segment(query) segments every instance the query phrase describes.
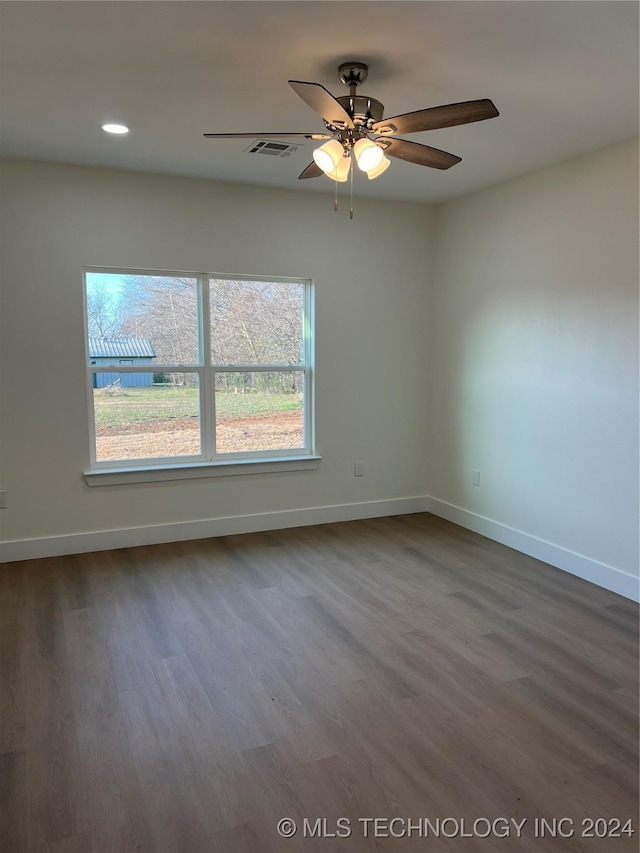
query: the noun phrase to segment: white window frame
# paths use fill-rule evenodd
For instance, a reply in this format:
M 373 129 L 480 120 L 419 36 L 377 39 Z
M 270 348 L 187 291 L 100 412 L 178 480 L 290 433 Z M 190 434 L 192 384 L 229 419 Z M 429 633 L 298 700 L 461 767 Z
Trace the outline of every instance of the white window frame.
M 90 455 L 90 467 L 83 473 L 88 485 L 100 485 L 235 474 L 262 473 L 269 471 L 309 470 L 317 467 L 320 459 L 315 450 L 315 346 L 314 281 L 307 278 L 203 272 L 195 272 L 86 266 L 83 270 L 83 315 L 85 335 L 85 355 Z M 196 279 L 197 285 L 199 363 L 195 364 L 92 364 L 89 355 L 89 338 L 87 316 L 87 276 L 91 273 L 152 276 Z M 94 408 L 94 374 L 113 373 L 195 373 L 199 379 L 201 453 L 197 455 L 110 460 L 97 460 Z M 210 280 L 220 280 L 268 282 L 300 284 L 304 286 L 302 361 L 298 364 L 212 364 L 211 352 Z M 258 372 L 283 373 L 299 372 L 303 374 L 303 424 L 304 446 L 300 448 L 220 453 L 215 450 L 215 385 L 216 373 Z

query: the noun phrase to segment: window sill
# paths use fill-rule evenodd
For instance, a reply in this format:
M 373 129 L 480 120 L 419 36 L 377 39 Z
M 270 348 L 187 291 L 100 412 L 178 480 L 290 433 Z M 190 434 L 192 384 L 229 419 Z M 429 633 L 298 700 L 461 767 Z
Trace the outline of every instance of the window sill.
M 84 472 L 84 480 L 90 487 L 136 483 L 168 481 L 236 475 L 246 475 L 311 470 L 318 469 L 321 456 L 283 457 L 258 460 L 248 459 L 213 462 L 203 462 L 131 467 L 97 469 Z

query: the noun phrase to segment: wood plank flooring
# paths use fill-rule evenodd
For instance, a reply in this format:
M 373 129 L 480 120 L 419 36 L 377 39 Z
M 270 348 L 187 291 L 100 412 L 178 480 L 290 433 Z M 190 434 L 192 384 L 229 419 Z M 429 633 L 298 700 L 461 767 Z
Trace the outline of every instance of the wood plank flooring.
M 0 849 L 9 853 L 286 853 L 357 851 L 399 853 L 403 851 L 621 853 L 638 850 L 638 607 L 631 602 L 425 513 L 420 514 L 11 564 L 0 567 Z M 562 819 L 565 837 L 542 837 L 535 818 Z M 518 838 L 513 823 L 507 838 L 499 821 L 486 839 L 487 822 L 501 818 L 525 821 Z M 280 838 L 275 825 L 286 816 L 299 824 L 294 838 Z M 632 818 L 635 835 L 615 837 L 616 821 Z M 351 821 L 351 837 L 332 837 L 339 817 Z M 593 831 L 610 837 L 583 837 L 584 819 L 602 819 Z M 303 837 L 305 817 L 318 828 L 326 837 Z M 402 819 L 392 825 L 364 823 L 362 818 Z

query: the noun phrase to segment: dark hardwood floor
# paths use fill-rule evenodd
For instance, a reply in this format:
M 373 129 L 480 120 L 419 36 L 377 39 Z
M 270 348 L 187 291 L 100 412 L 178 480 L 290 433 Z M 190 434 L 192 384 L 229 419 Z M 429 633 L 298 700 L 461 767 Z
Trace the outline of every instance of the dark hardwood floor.
M 638 607 L 627 600 L 427 514 L 422 514 L 10 564 L 0 567 L 0 658 L 2 685 L 0 729 L 0 849 L 9 853 L 130 853 L 245 853 L 454 851 L 460 853 L 519 851 L 618 853 L 638 850 Z M 297 821 L 295 837 L 280 838 L 275 825 L 284 817 Z M 614 836 L 630 817 L 635 835 Z M 349 838 L 328 836 L 348 823 L 353 831 Z M 553 819 L 568 819 L 559 825 L 565 837 L 552 838 Z M 318 834 L 303 838 L 305 816 Z M 536 819 L 547 818 L 545 838 Z M 394 824 L 361 821 L 378 817 Z

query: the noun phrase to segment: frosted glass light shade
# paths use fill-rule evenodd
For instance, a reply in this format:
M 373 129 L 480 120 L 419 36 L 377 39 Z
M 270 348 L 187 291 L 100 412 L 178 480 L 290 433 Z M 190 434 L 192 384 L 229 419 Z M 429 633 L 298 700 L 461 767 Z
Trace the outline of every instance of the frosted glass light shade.
M 342 146 L 336 139 L 329 141 L 313 152 L 313 158 L 315 162 L 322 171 L 328 174 L 336 170 L 340 160 L 343 156 L 344 152 Z
M 378 167 L 384 155 L 382 149 L 374 143 L 365 138 L 361 138 L 354 144 L 354 152 L 358 166 L 363 171 L 368 172 Z
M 348 156 L 342 156 L 336 168 L 331 172 L 325 172 L 326 176 L 335 181 L 340 182 L 346 182 L 349 175 L 351 164 L 351 158 Z
M 368 179 L 371 180 L 376 178 L 385 172 L 392 162 L 387 157 L 383 155 L 380 164 L 375 168 L 368 171 L 367 174 Z

